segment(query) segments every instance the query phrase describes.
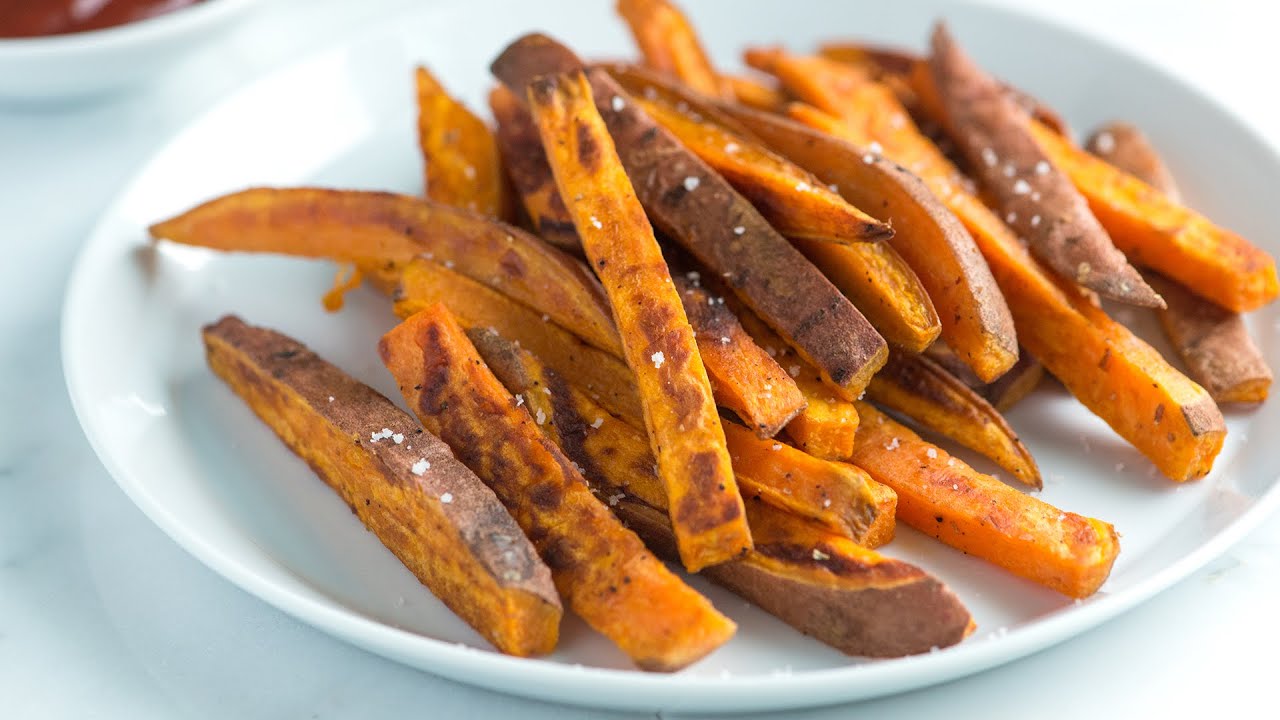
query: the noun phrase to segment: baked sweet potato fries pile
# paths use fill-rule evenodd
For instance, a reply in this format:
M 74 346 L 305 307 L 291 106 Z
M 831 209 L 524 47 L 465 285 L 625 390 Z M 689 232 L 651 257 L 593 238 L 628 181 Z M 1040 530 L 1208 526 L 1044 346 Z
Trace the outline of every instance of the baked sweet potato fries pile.
M 1002 415 L 1049 374 L 1176 483 L 1209 473 L 1227 432 L 1217 404 L 1265 400 L 1272 376 L 1239 316 L 1276 298 L 1276 268 L 1270 256 L 1181 203 L 1170 173 L 1138 130 L 1123 124 L 1102 129 L 1080 147 L 1053 110 L 986 73 L 940 25 L 926 57 L 846 42 L 803 56 L 775 46 L 746 49 L 753 76 L 730 76 L 713 66 L 684 15 L 665 0 L 618 0 L 642 55 L 638 64 L 592 63 L 544 34 L 518 37 L 492 61 L 491 125 L 457 101 L 425 67 L 415 72 L 425 196 L 320 188 L 252 188 L 217 198 L 151 227 L 153 239 L 211 248 L 329 258 L 347 267 L 328 305 L 363 278 L 388 295 L 401 322 L 377 347 L 411 414 L 283 335 L 228 316 L 203 331 L 209 366 L 324 480 L 431 591 L 502 652 L 524 656 L 552 652 L 564 607 L 580 616 L 643 670 L 676 671 L 711 653 L 733 635 L 737 626 L 661 560 L 678 561 L 819 640 L 852 655 L 894 657 L 954 645 L 974 630 L 970 613 L 939 577 L 876 550 L 893 538 L 897 522 L 1072 598 L 1090 596 L 1105 582 L 1120 549 L 1113 526 L 1028 495 L 1042 483 L 1034 457 Z M 1155 309 L 1186 370 L 1181 370 L 1107 313 L 1099 298 Z M 1012 485 L 968 465 L 925 437 L 963 445 L 1008 472 Z

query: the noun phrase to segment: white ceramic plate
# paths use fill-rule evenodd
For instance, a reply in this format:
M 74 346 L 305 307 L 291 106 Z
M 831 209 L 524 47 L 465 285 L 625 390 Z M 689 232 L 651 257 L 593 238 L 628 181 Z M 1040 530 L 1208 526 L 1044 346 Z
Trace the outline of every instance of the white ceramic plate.
M 1018 658 L 1087 629 L 1146 599 L 1222 551 L 1277 502 L 1280 452 L 1260 439 L 1279 437 L 1280 402 L 1230 417 L 1228 442 L 1211 477 L 1179 488 L 1158 476 L 1146 461 L 1060 390 L 1045 388 L 1015 409 L 1010 418 L 1039 458 L 1047 480 L 1042 498 L 1063 508 L 1109 520 L 1123 533 L 1123 550 L 1108 584 L 1090 601 L 1077 604 L 904 529 L 885 552 L 914 561 L 945 579 L 968 605 L 980 626 L 976 635 L 953 649 L 908 659 L 872 662 L 846 658 L 717 588 L 692 580 L 742 627 L 734 641 L 695 666 L 669 677 L 631 671 L 618 652 L 576 620 L 566 618 L 560 650 L 545 660 L 519 660 L 496 654 L 431 596 L 204 366 L 197 329 L 228 311 L 292 334 L 393 398 L 398 395 L 374 352 L 374 340 L 393 323 L 384 299 L 363 291 L 338 315 L 323 314 L 318 299 L 333 275 L 326 263 L 147 245 L 145 226 L 216 194 L 256 184 L 320 184 L 417 192 L 420 183 L 409 68 L 423 60 L 476 107 L 483 107 L 487 62 L 506 42 L 527 29 L 544 29 L 567 40 L 588 56 L 631 54 L 630 40 L 606 3 L 579 3 L 573 13 L 515 0 L 438 6 L 384 25 L 250 86 L 186 129 L 141 172 L 102 220 L 79 259 L 64 310 L 64 360 L 69 388 L 84 429 L 107 468 L 138 505 L 183 547 L 240 586 L 312 625 L 377 653 L 450 678 L 532 697 L 615 708 L 739 711 L 806 706 L 881 695 L 951 679 Z M 1164 151 L 1193 203 L 1250 238 L 1272 241 L 1273 188 L 1280 185 L 1280 164 L 1270 148 L 1206 98 L 1120 51 L 1040 21 L 981 6 L 881 3 L 874 11 L 835 1 L 802 3 L 762 1 L 695 5 L 692 13 L 714 54 L 729 67 L 744 44 L 781 42 L 807 49 L 823 38 L 854 34 L 919 47 L 933 19 L 943 14 L 981 62 L 1059 108 L 1079 128 L 1118 116 L 1140 123 Z M 1272 365 L 1280 367 L 1279 311 L 1273 305 L 1250 319 Z

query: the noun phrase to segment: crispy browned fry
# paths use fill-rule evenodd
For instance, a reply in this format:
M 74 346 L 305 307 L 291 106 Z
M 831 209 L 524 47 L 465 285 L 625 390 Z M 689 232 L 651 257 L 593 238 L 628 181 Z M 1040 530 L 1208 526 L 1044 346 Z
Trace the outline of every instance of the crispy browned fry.
M 1089 152 L 1117 168 L 1134 176 L 1162 193 L 1174 202 L 1183 202 L 1173 177 L 1157 152 L 1143 133 L 1135 126 L 1122 122 L 1112 122 L 1097 129 L 1086 141 L 1085 148 Z
M 730 639 L 736 626 L 664 566 L 592 494 L 584 480 L 558 448 L 539 433 L 536 419 L 520 408 L 479 357 L 463 331 L 444 306 L 436 304 L 414 315 L 383 337 L 378 350 L 409 405 L 425 427 L 446 442 L 461 461 L 491 487 L 549 565 L 558 590 L 573 611 L 616 644 L 643 670 L 674 671 L 691 664 Z
M 890 238 L 894 232 L 889 226 L 850 204 L 808 172 L 781 158 L 751 140 L 735 134 L 703 116 L 694 117 L 658 99 L 650 100 L 638 97 L 634 99 L 651 118 L 661 125 L 751 201 L 776 230 L 790 237 L 848 245 L 861 242 L 874 242 Z
M 879 656 L 911 654 L 956 643 L 971 631 L 971 620 L 959 601 L 937 580 L 899 561 L 891 560 L 767 504 L 762 500 L 747 503 L 749 522 L 770 540 L 740 559 L 705 569 L 703 574 L 810 635 L 849 654 Z M 653 548 L 676 558 L 675 539 L 668 519 L 666 494 L 653 468 L 652 454 L 641 432 L 610 417 L 530 355 L 487 331 L 471 332 L 488 365 L 512 391 L 528 398 L 532 412 L 542 412 L 547 420 L 540 427 L 581 470 L 594 491 Z M 891 539 L 893 507 L 897 496 L 884 485 L 869 483 L 877 502 L 877 521 L 861 542 L 869 547 Z
M 699 92 L 710 95 L 720 95 L 722 91 L 721 82 L 702 46 L 693 27 L 679 9 L 665 0 L 618 0 L 616 8 L 629 27 L 642 54 L 645 65 L 659 72 L 671 75 Z
M 1241 316 L 1195 294 L 1183 286 L 1153 272 L 1147 272 L 1147 279 L 1165 298 L 1168 307 L 1159 313 L 1166 334 L 1187 367 L 1189 374 L 1219 402 L 1253 403 L 1266 400 L 1272 380 L 1272 373 L 1260 351 L 1249 334 Z M 1086 145 L 1090 152 L 1147 183 L 1175 201 L 1180 197 L 1176 184 L 1154 148 L 1137 128 L 1124 123 L 1112 123 L 1094 133 Z
M 691 572 L 738 557 L 751 548 L 751 540 L 707 375 L 679 296 L 650 225 L 596 106 L 589 82 L 581 70 L 537 79 L 528 88 L 528 101 L 562 197 L 574 198 L 568 206 L 588 261 L 602 280 L 618 328 L 627 364 L 635 375 L 647 430 L 670 503 L 670 513 L 684 566 Z
M 493 135 L 483 121 L 470 112 L 464 105 L 450 96 L 442 85 L 425 67 L 419 66 L 415 74 L 418 110 L 418 139 L 424 162 L 424 184 L 426 197 L 443 204 L 461 207 L 504 220 L 509 217 L 511 206 L 506 190 L 498 148 Z
M 722 82 L 726 84 L 730 91 L 730 97 L 738 103 L 754 109 L 766 112 L 776 112 L 782 109 L 788 101 L 787 95 L 774 85 L 768 84 L 758 77 L 738 76 L 722 76 Z
M 572 334 L 498 292 L 431 261 L 418 259 L 405 266 L 395 297 L 395 313 L 403 319 L 433 304 L 443 303 L 468 327 L 494 328 L 507 337 L 522 343 L 566 376 L 572 377 L 612 413 L 639 427 L 643 427 L 643 415 L 633 375 L 628 367 L 617 357 L 591 347 Z
M 731 410 L 763 439 L 773 437 L 805 407 L 806 402 L 794 379 L 746 333 L 733 313 L 723 302 L 702 286 L 697 272 L 686 274 L 674 274 L 673 278 L 692 327 L 695 332 L 699 353 L 704 362 L 717 405 Z
M 858 144 L 881 143 L 886 156 L 913 170 L 966 226 L 985 257 L 1011 309 L 1020 342 L 1084 404 L 1156 464 L 1169 477 L 1179 482 L 1201 477 L 1210 470 L 1225 438 L 1225 424 L 1209 394 L 1174 369 L 1155 351 L 1101 311 L 1077 288 L 1059 285 L 1044 272 L 1017 239 L 976 197 L 966 191 L 957 170 L 928 139 L 920 133 L 892 93 L 872 82 L 854 85 L 861 92 L 851 97 L 842 92 L 838 73 L 807 72 L 807 64 L 787 64 L 784 81 L 796 94 L 841 114 L 841 121 L 811 108 L 792 115 Z M 779 54 L 769 56 L 773 64 L 781 67 Z
M 1148 280 L 1166 298 L 1167 308 L 1160 312 L 1160 319 L 1166 334 L 1185 364 L 1191 377 L 1204 386 L 1216 401 L 1227 403 L 1258 403 L 1267 398 L 1273 377 L 1264 357 L 1250 336 L 1241 315 L 1225 309 L 1190 292 L 1180 285 L 1160 275 L 1149 273 Z
M 589 72 L 597 105 L 616 143 L 628 174 L 636 179 L 635 187 L 648 215 L 658 228 L 681 244 L 708 269 L 724 278 L 735 293 L 821 372 L 824 378 L 856 395 L 884 361 L 888 346 L 855 307 L 718 175 L 642 112 L 609 75 L 595 68 Z M 511 88 L 522 88 L 538 76 L 582 67 L 582 63 L 571 51 L 547 37 L 535 34 L 523 37 L 507 48 L 491 67 L 495 75 Z
M 580 242 L 568 212 L 555 186 L 554 177 L 547 162 L 539 134 L 521 100 L 505 87 L 498 85 L 489 94 L 489 104 L 496 123 L 496 135 L 505 168 L 538 235 L 559 248 L 576 255 L 581 255 Z
M 843 196 L 859 206 L 873 207 L 897 229 L 889 242 L 915 272 L 936 308 L 941 324 L 941 336 L 978 377 L 991 380 L 1004 374 L 1018 358 L 1016 336 L 1010 311 L 974 241 L 962 225 L 916 177 L 898 165 L 831 136 L 782 117 L 726 105 L 723 109 L 773 148 L 816 175 L 822 182 L 834 184 Z
M 499 288 L 504 294 L 543 313 L 564 327 L 571 327 L 593 346 L 616 353 L 619 345 L 602 288 L 583 264 L 521 230 L 456 208 L 413 197 L 380 192 L 310 188 L 275 189 L 257 188 L 222 196 L 151 227 L 151 237 L 228 251 L 268 252 L 348 261 L 377 272 L 384 288 L 394 288 L 400 266 L 420 254 L 432 258 L 481 283 Z
M 913 83 L 910 78 L 915 72 L 930 73 L 928 61 L 919 55 L 900 49 L 861 43 L 839 42 L 824 44 L 819 52 L 823 57 L 857 66 L 874 68 L 879 79 L 889 83 L 906 105 L 914 104 L 908 101 L 914 99 Z M 1072 137 L 1072 131 L 1061 115 L 1038 99 L 1019 89 L 1001 81 L 1001 88 L 1016 104 L 1033 117 L 1064 137 Z
M 594 485 L 603 478 L 626 491 L 605 496 L 612 506 L 626 494 L 665 511 L 669 508 L 666 492 L 656 473 L 654 457 L 643 431 L 611 417 L 577 388 L 526 350 L 485 328 L 467 332 L 486 363 L 508 389 L 522 398 L 529 412 L 547 419 L 540 427 L 581 468 L 585 477 Z M 819 461 L 791 447 L 758 438 L 740 426 L 726 422 L 726 436 L 739 483 L 746 498 L 758 503 L 762 502 L 868 545 L 885 542 L 893 536 L 894 495 L 855 469 L 845 470 L 847 466 Z
M 1151 307 L 1165 305 L 1110 239 L 1068 177 L 1054 166 L 1030 133 L 1030 117 L 1007 97 L 1000 85 L 967 56 L 941 23 L 934 29 L 930 66 L 947 116 L 945 126 L 988 192 L 1009 227 L 1026 240 L 1033 254 L 1059 275 L 1117 301 Z
M 1033 457 L 1001 414 L 973 390 L 936 363 L 924 356 L 892 353 L 889 361 L 868 387 L 867 397 L 877 404 L 906 416 L 922 426 L 975 451 L 1012 473 L 1019 482 L 1037 488 L 1041 487 L 1040 473 Z
M 502 652 L 522 656 L 544 654 L 555 648 L 562 609 L 549 570 L 493 492 L 453 456 L 448 447 L 379 393 L 342 372 L 291 338 L 228 316 L 202 330 L 209 367 L 301 458 L 341 497 L 363 523 L 445 604 Z
M 1044 367 L 1025 350 L 1020 352 L 1018 362 L 996 380 L 990 383 L 983 382 L 945 344 L 936 343 L 925 352 L 928 356 L 975 391 L 1000 412 L 1006 412 L 1035 389 L 1043 379 L 1045 374 Z
M 1119 551 L 1118 535 L 1109 523 L 1062 511 L 1038 499 L 1022 493 L 988 475 L 978 473 L 942 449 L 921 440 L 915 433 L 864 403 L 858 403 L 865 425 L 859 433 L 853 462 L 899 493 L 898 517 L 907 524 L 962 551 L 987 560 L 1014 573 L 1072 597 L 1086 597 L 1094 593 L 1107 578 Z

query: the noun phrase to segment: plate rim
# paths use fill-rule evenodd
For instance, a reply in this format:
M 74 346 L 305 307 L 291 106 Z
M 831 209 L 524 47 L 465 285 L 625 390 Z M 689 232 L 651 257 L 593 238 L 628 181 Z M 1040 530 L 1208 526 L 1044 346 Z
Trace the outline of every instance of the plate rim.
M 428 6 L 402 8 L 322 47 L 300 53 L 251 78 L 186 120 L 133 172 L 98 217 L 69 274 L 60 314 L 60 358 L 67 391 L 79 425 L 98 459 L 114 482 L 159 529 L 197 560 L 244 591 L 328 635 L 423 671 L 480 688 L 569 705 L 594 708 L 712 712 L 763 711 L 814 707 L 874 698 L 960 679 L 1044 650 L 1133 609 L 1223 554 L 1280 507 L 1280 478 L 1273 480 L 1252 506 L 1192 551 L 1117 594 L 1098 596 L 1009 632 L 997 642 L 967 642 L 936 653 L 786 674 L 715 677 L 686 674 L 653 674 L 631 669 L 584 667 L 532 658 L 517 658 L 404 630 L 297 593 L 238 562 L 195 532 L 186 529 L 180 519 L 154 499 L 104 440 L 100 425 L 86 404 L 83 352 L 74 331 L 95 256 L 115 246 L 106 241 L 125 201 L 161 160 L 211 116 L 280 77 L 343 52 L 405 17 L 425 17 L 457 7 L 457 1 Z M 1047 27 L 1085 45 L 1099 46 L 1162 78 L 1212 109 L 1241 137 L 1266 151 L 1268 163 L 1280 172 L 1280 147 L 1217 97 L 1134 50 L 1079 26 L 1015 5 L 993 5 L 983 0 L 958 0 L 959 5 Z M 581 697 L 564 694 L 564 689 L 589 683 L 608 683 Z M 433 666 L 406 657 L 409 650 Z M 672 694 L 655 701 L 658 689 Z

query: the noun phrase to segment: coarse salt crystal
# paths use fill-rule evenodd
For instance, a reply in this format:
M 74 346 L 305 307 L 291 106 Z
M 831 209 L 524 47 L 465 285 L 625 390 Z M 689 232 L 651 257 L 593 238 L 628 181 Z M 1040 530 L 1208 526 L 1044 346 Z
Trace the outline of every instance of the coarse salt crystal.
M 782 449 L 782 444 L 778 443 L 774 443 L 771 448 L 774 451 L 778 451 Z
M 998 162 L 998 157 L 992 148 L 982 148 L 981 155 L 982 159 L 985 165 L 989 167 L 995 167 Z
M 625 493 L 618 493 L 608 497 L 607 501 L 610 506 L 616 506 L 620 500 L 625 498 Z
M 453 269 L 455 266 L 455 262 L 452 260 L 444 260 L 444 266 L 448 269 Z
M 599 429 L 603 425 L 604 421 L 604 417 L 597 417 L 591 424 L 592 429 Z
M 1017 216 L 1016 212 L 1009 212 L 1006 216 L 1006 222 L 1010 224 L 1016 222 Z
M 875 155 L 870 153 L 866 153 L 862 159 L 865 164 L 874 164 L 876 159 Z
M 535 421 L 539 425 L 543 425 L 546 420 L 546 414 L 540 407 L 536 413 Z
M 1014 177 L 1016 173 L 1016 169 L 1013 164 L 1009 163 L 1004 166 L 1003 171 L 1004 176 L 1010 178 Z
M 1031 190 L 1030 185 L 1023 179 L 1020 178 L 1013 183 L 1012 192 L 1016 195 L 1023 195 L 1028 194 Z
M 516 407 L 521 407 L 524 403 L 524 399 L 522 394 L 515 394 Z
M 831 499 L 827 498 L 823 500 L 822 507 L 827 508 L 831 506 Z
M 1098 150 L 1103 153 L 1111 153 L 1115 148 L 1115 141 L 1113 136 L 1108 132 L 1103 132 L 1098 134 L 1095 140 L 1095 144 Z
M 742 236 L 745 232 L 745 226 L 737 226 L 733 228 L 734 235 Z
M 796 183 L 795 190 L 799 192 L 809 192 L 812 188 L 807 182 L 801 181 Z
M 736 153 L 739 149 L 739 145 L 734 142 L 728 142 L 724 147 L 725 152 L 730 153 Z
M 661 368 L 665 360 L 665 356 L 662 351 L 658 351 L 653 353 L 650 358 L 653 363 L 655 368 Z
M 728 344 L 731 342 L 730 338 L 726 336 L 722 336 L 721 341 L 722 344 Z
M 693 192 L 700 184 L 700 179 L 695 176 L 688 176 L 683 180 L 683 185 L 686 191 Z
M 398 445 L 403 443 L 405 436 L 401 433 L 394 433 L 392 437 L 393 442 Z
M 885 449 L 891 451 L 896 450 L 900 445 L 900 441 L 898 437 L 893 437 L 890 442 L 885 445 Z
M 834 193 L 839 193 L 839 188 L 837 184 L 833 183 L 828 185 L 828 189 L 832 191 Z
M 445 492 L 439 498 L 442 503 L 448 504 L 453 501 L 453 496 L 450 492 Z
M 411 466 L 411 472 L 418 476 L 422 476 L 430 467 L 430 463 L 424 458 L 420 459 Z
M 1030 220 L 1030 223 L 1032 227 L 1038 226 L 1041 220 L 1041 215 L 1033 215 Z
M 959 489 L 958 485 L 957 483 L 953 483 L 952 489 L 954 490 L 952 491 L 958 491 Z
M 615 95 L 611 100 L 611 107 L 614 112 L 618 112 L 622 111 L 625 106 L 625 101 L 621 96 Z
M 1038 175 L 1044 175 L 1048 174 L 1051 168 L 1049 163 L 1044 160 L 1039 160 L 1034 167 L 1034 172 Z
M 931 447 L 926 450 L 926 456 L 932 459 L 938 457 L 938 453 L 935 449 Z
M 868 150 L 872 153 L 879 154 L 883 154 L 883 149 L 880 143 L 876 141 L 871 141 L 868 146 Z
M 332 403 L 333 402 L 335 401 L 335 397 L 331 395 L 329 396 L 328 397 L 328 402 Z
M 812 552 L 812 556 L 814 560 L 819 561 L 830 559 L 830 555 L 829 555 L 817 548 L 814 548 Z
M 798 365 L 791 365 L 788 369 L 789 374 L 793 377 L 797 377 L 800 373 L 801 367 Z
M 602 229 L 603 225 L 601 221 L 594 215 L 590 217 L 590 221 L 593 226 L 598 229 Z

